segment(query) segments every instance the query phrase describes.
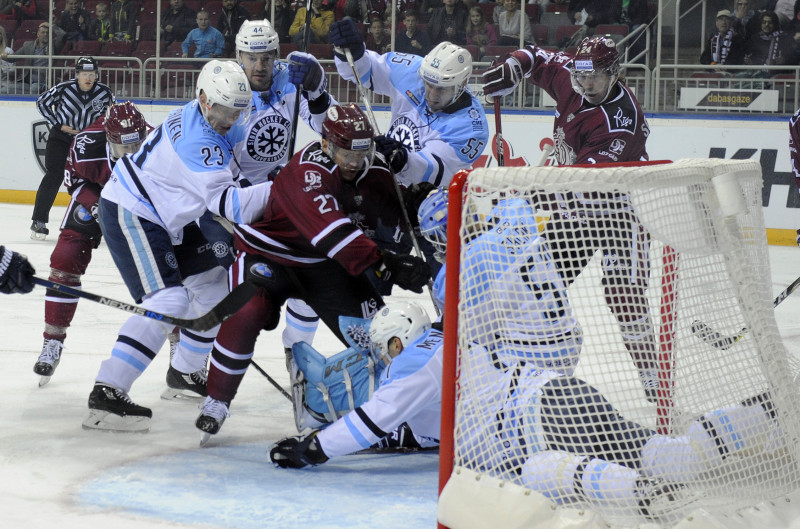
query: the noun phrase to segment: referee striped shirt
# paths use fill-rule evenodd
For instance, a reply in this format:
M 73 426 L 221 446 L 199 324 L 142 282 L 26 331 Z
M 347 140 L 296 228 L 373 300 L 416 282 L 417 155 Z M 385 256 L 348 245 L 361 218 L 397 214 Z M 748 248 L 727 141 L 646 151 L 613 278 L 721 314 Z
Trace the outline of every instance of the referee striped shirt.
M 115 102 L 115 97 L 111 89 L 103 83 L 96 82 L 90 91 L 84 93 L 80 88 L 76 78 L 57 84 L 37 98 L 37 108 L 40 113 L 51 125 L 56 130 L 61 130 L 61 126 L 68 126 L 80 131 L 87 127 L 106 111 L 107 107 Z

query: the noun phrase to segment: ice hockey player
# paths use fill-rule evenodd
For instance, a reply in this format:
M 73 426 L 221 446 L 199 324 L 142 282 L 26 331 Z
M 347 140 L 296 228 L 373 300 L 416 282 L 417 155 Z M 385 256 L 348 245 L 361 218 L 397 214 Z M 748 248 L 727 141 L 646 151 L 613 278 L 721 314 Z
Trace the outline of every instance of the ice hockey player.
M 222 326 L 213 348 L 208 381 L 208 397 L 195 425 L 208 434 L 218 433 L 253 354 L 256 339 L 261 329 L 273 330 L 279 321 L 281 307 L 288 298 L 299 297 L 308 303 L 334 333 L 345 343 L 337 322 L 340 315 L 365 318 L 371 317 L 384 303 L 367 275 L 372 274 L 408 290 L 420 293 L 430 276 L 425 262 L 418 258 L 382 250 L 364 233 L 379 221 L 390 226 L 399 224 L 399 205 L 389 170 L 382 158 L 374 155 L 373 130 L 362 110 L 355 106 L 336 106 L 328 109 L 323 125 L 321 141 L 310 144 L 296 154 L 274 182 L 264 216 L 259 221 L 235 226 L 236 243 L 241 252 L 231 269 L 232 287 L 245 280 L 257 284 L 261 291 Z
M 198 316 L 208 311 L 227 295 L 226 271 L 220 266 L 194 221 L 207 210 L 236 223 L 252 222 L 262 216 L 269 191 L 267 183 L 240 188 L 232 181 L 232 148 L 237 142 L 235 125 L 246 120 L 250 110 L 252 94 L 246 76 L 239 65 L 230 61 L 211 60 L 201 69 L 196 86 L 196 99 L 172 111 L 135 154 L 121 158 L 101 194 L 99 218 L 105 239 L 114 260 L 134 300 L 147 308 L 185 318 Z M 148 431 L 152 410 L 133 403 L 128 395 L 131 386 L 151 362 L 165 341 L 172 326 L 141 316 L 133 316 L 122 326 L 110 357 L 103 361 L 89 399 L 89 414 L 83 423 L 84 428 L 126 431 Z M 168 385 L 173 389 L 202 397 L 206 395 L 206 360 L 218 328 L 206 332 L 184 331 L 167 375 Z
M 344 54 L 345 48 L 350 50 L 360 77 L 365 86 L 377 94 L 388 95 L 392 101 L 391 123 L 386 134 L 376 138 L 376 149 L 388 159 L 399 181 L 407 185 L 422 182 L 428 182 L 438 187 L 447 186 L 456 171 L 470 167 L 483 151 L 488 142 L 488 125 L 482 104 L 466 85 L 473 70 L 471 54 L 465 49 L 448 42 L 442 42 L 423 58 L 415 55 L 392 52 L 381 55 L 366 49 L 361 34 L 353 20 L 348 18 L 332 23 L 329 33 L 329 42 L 336 46 L 335 61 L 338 72 L 343 78 L 355 82 L 354 76 Z
M 501 97 L 512 92 L 523 79 L 527 78 L 550 94 L 557 102 L 553 133 L 555 160 L 562 165 L 648 161 L 645 145 L 649 132 L 648 124 L 637 100 L 619 74 L 619 54 L 612 38 L 594 35 L 582 41 L 574 57 L 562 52 L 553 53 L 534 45 L 515 51 L 483 74 L 484 90 L 487 95 Z M 553 212 L 543 232 L 565 284 L 570 285 L 586 266 L 597 250 L 602 251 L 603 285 L 607 303 L 619 324 L 625 345 L 638 370 L 648 400 L 656 400 L 658 365 L 653 327 L 645 294 L 649 277 L 649 238 L 637 218 L 627 197 L 614 193 L 597 197 L 576 196 L 579 212 L 554 205 L 539 204 Z M 591 216 L 584 214 L 587 205 L 599 212 Z
M 76 135 L 68 152 L 64 174 L 64 184 L 71 196 L 70 202 L 61 225 L 59 236 L 50 258 L 50 280 L 76 288 L 81 288 L 81 280 L 91 260 L 93 250 L 99 246 L 102 236 L 100 226 L 96 219 L 100 193 L 118 159 L 126 154 L 136 152 L 145 139 L 150 127 L 141 113 L 131 101 L 109 105 L 106 113 L 85 129 Z M 45 314 L 44 345 L 32 371 L 41 376 L 39 386 L 45 385 L 53 374 L 60 362 L 68 329 L 76 311 L 79 298 L 48 288 L 45 297 Z

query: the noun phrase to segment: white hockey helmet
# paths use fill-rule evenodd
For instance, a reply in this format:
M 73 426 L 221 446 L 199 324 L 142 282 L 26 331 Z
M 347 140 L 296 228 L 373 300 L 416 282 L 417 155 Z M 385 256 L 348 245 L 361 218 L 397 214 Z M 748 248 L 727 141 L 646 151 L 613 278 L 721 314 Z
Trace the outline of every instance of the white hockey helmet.
M 431 326 L 430 318 L 422 306 L 415 302 L 406 302 L 404 303 L 391 303 L 381 308 L 371 321 L 369 330 L 370 344 L 370 351 L 376 363 L 382 361 L 387 366 L 393 357 L 389 353 L 389 341 L 395 337 L 399 338 L 404 348 L 409 344 L 424 334 Z
M 240 60 L 240 52 L 259 53 L 274 51 L 279 55 L 279 36 L 268 19 L 261 20 L 244 21 L 235 38 L 236 54 L 238 60 Z
M 461 96 L 472 73 L 472 57 L 468 50 L 449 42 L 445 41 L 438 45 L 424 57 L 418 72 L 423 81 L 427 84 L 442 87 L 453 87 L 454 91 L 452 98 L 448 104 L 451 104 Z
M 247 111 L 251 107 L 252 93 L 246 76 L 240 66 L 234 62 L 215 59 L 208 62 L 204 65 L 198 77 L 196 85 L 196 98 L 200 98 L 201 92 L 206 94 L 209 105 L 218 104 L 231 109 Z

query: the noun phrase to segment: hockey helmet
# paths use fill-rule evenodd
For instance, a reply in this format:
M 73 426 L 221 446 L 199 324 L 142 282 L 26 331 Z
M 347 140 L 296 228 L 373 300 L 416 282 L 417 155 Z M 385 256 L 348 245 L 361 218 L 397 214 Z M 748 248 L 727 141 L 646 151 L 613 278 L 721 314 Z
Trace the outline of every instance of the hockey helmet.
M 77 59 L 75 65 L 76 72 L 98 72 L 98 63 L 93 57 L 89 56 L 82 56 Z
M 206 95 L 207 103 L 205 107 L 201 106 L 204 117 L 217 129 L 212 121 L 220 119 L 230 124 L 246 121 L 251 109 L 252 93 L 246 76 L 240 65 L 232 61 L 225 61 L 214 59 L 204 65 L 198 77 L 196 87 L 196 97 L 199 101 L 202 93 Z M 216 108 L 212 110 L 214 106 L 226 108 Z
M 435 252 L 435 257 L 438 261 L 443 262 L 446 255 L 447 227 L 448 192 L 447 188 L 437 188 L 424 199 L 420 205 L 418 212 L 420 231 L 423 236 L 427 240 L 434 246 Z
M 577 93 L 583 96 L 585 92 L 581 82 L 588 76 L 595 76 L 599 74 L 607 75 L 609 80 L 609 86 L 604 98 L 608 96 L 619 74 L 619 54 L 614 40 L 605 36 L 596 35 L 582 40 L 578 48 L 570 67 L 572 86 Z
M 443 103 L 433 110 L 440 110 L 456 101 L 464 91 L 469 77 L 472 73 L 472 56 L 466 49 L 446 41 L 439 44 L 423 58 L 418 73 L 425 84 L 426 96 L 428 91 L 437 88 L 443 89 L 452 87 L 452 95 L 448 94 Z
M 144 141 L 148 130 L 148 125 L 144 117 L 132 102 L 127 101 L 120 103 L 116 103 L 108 107 L 105 116 L 104 125 L 112 159 L 116 160 L 128 153 L 136 152 Z
M 374 152 L 373 129 L 363 111 L 356 104 L 344 105 L 332 105 L 327 111 L 322 126 L 322 138 L 327 140 L 328 150 L 327 154 L 335 161 L 337 153 L 351 158 L 360 162 L 365 159 L 371 162 Z
M 421 336 L 431 328 L 431 322 L 429 316 L 421 305 L 415 302 L 405 302 L 403 303 L 391 303 L 381 308 L 371 321 L 369 330 L 370 344 L 370 351 L 376 364 L 381 361 L 387 366 L 393 357 L 389 351 L 389 343 L 392 338 L 399 338 L 404 348 Z
M 237 34 L 235 40 L 237 60 L 241 61 L 240 56 L 240 52 L 259 53 L 274 51 L 279 54 L 279 36 L 268 19 L 261 20 L 244 21 Z

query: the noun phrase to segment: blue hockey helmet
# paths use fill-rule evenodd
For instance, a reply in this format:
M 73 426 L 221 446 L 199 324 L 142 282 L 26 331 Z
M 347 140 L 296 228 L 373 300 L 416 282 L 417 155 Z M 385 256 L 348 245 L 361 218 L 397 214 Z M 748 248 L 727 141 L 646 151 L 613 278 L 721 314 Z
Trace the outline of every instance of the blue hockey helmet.
M 435 257 L 438 261 L 443 262 L 446 254 L 447 230 L 447 216 L 448 200 L 449 194 L 447 188 L 438 188 L 429 194 L 427 198 L 421 203 L 418 212 L 420 231 L 423 236 L 427 240 L 433 245 L 436 252 Z

